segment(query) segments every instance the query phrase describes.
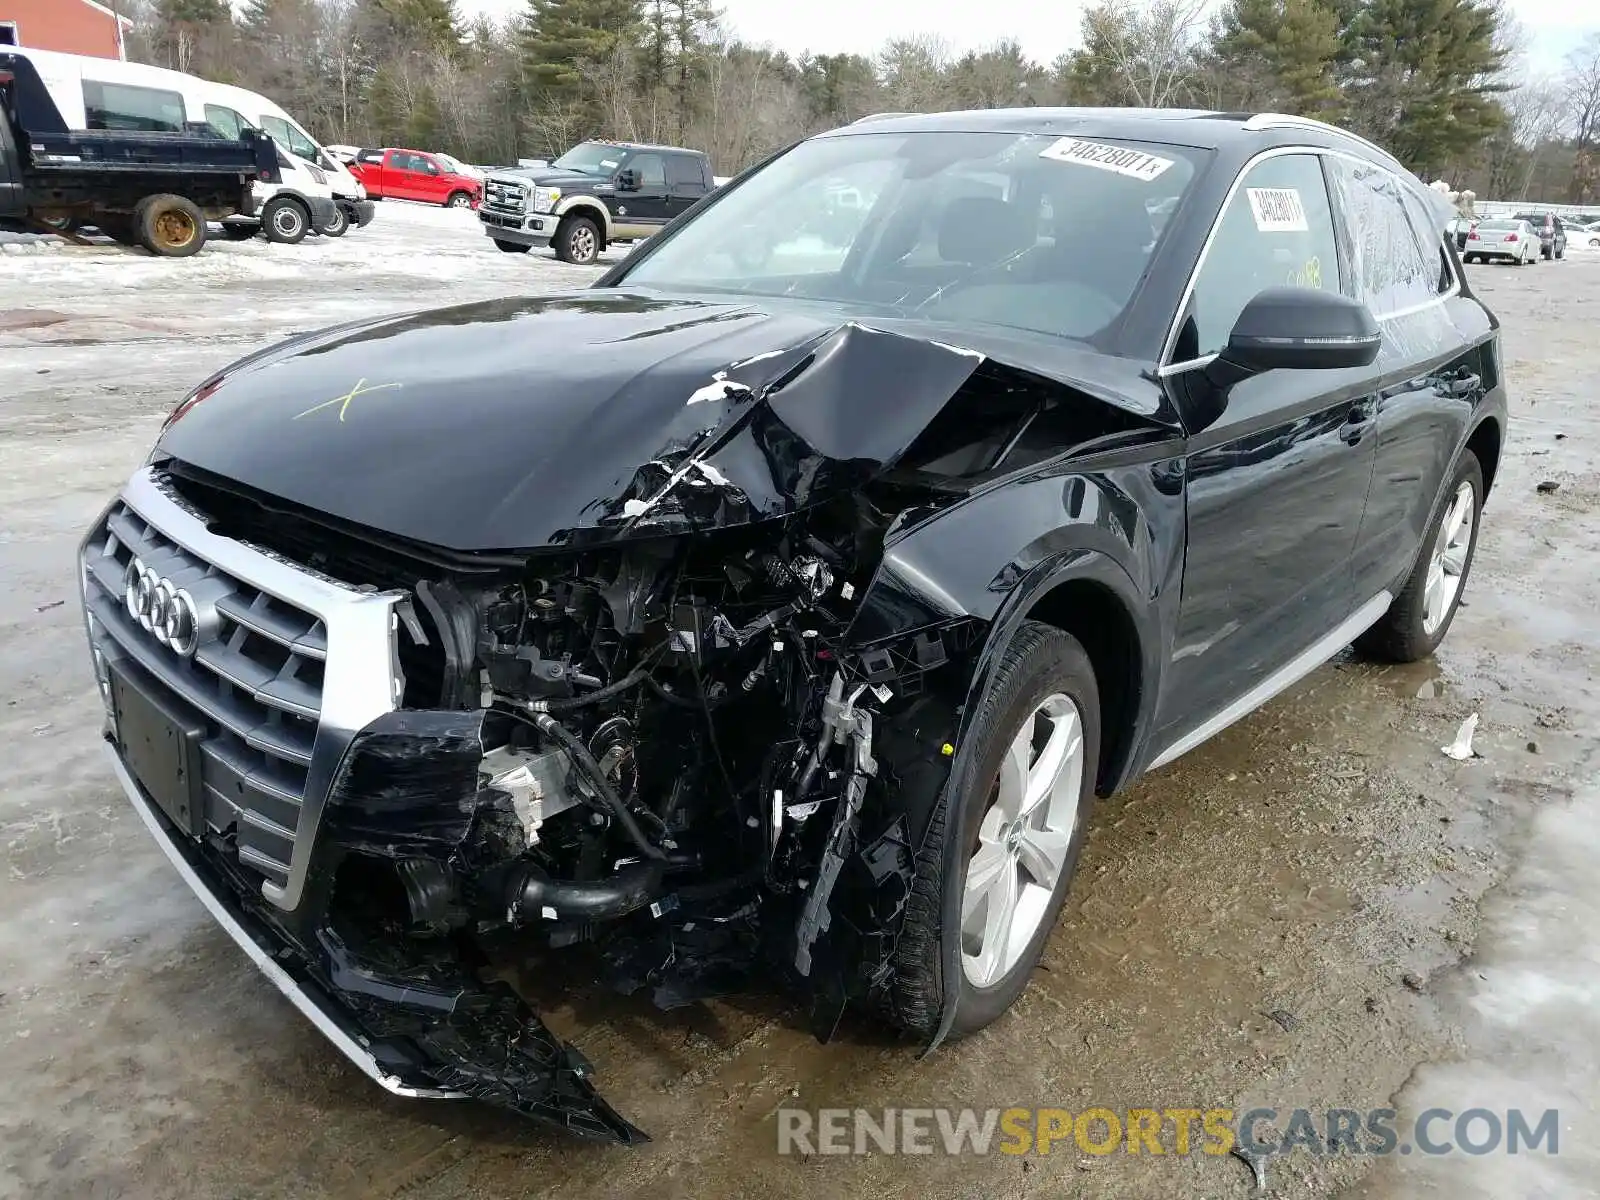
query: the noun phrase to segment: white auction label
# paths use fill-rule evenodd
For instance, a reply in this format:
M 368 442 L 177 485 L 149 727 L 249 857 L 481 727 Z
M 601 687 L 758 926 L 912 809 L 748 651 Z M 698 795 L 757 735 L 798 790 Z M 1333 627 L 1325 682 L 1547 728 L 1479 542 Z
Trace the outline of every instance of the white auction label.
M 1298 190 L 1290 188 L 1247 188 L 1247 194 L 1256 226 L 1261 232 L 1305 232 L 1309 230 L 1308 221 Z
M 1040 157 L 1062 162 L 1089 166 L 1148 181 L 1154 180 L 1173 165 L 1174 161 L 1141 151 L 1109 144 L 1064 137 L 1057 140 L 1040 152 Z

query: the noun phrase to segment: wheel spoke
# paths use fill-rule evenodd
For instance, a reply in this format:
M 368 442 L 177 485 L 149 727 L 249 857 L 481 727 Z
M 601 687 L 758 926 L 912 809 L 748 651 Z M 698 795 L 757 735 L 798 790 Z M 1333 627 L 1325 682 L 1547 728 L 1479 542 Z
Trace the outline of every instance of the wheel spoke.
M 1027 782 L 1020 814 L 1025 815 L 1033 812 L 1052 795 L 1065 766 L 1072 758 L 1081 744 L 1078 721 L 1075 712 L 1069 712 L 1053 720 L 1046 745 L 1028 771 Z
M 1467 546 L 1463 544 L 1447 548 L 1441 560 L 1442 575 L 1460 576 L 1464 573 L 1467 550 Z
M 992 983 L 1004 972 L 1009 956 L 1008 951 L 1020 890 L 1019 876 L 1014 862 L 1008 858 L 1003 869 L 988 893 L 976 966 L 976 978 L 984 984 Z
M 965 886 L 964 907 L 970 910 L 976 906 L 978 901 L 988 896 L 1005 871 L 1014 870 L 1009 855 L 1003 846 L 996 844 L 981 844 L 978 851 L 969 862 Z
M 1024 829 L 1018 845 L 1019 859 L 1022 866 L 1040 887 L 1053 890 L 1064 866 L 1072 831 L 1061 832 L 1051 829 L 1030 829 Z
M 1006 820 L 1012 820 L 1021 815 L 1030 778 L 1030 763 L 1032 755 L 1033 720 L 1029 720 L 1010 744 L 1000 764 L 997 807 Z
M 1444 541 L 1446 546 L 1455 542 L 1472 504 L 1471 491 L 1461 491 L 1454 499 L 1447 521 Z

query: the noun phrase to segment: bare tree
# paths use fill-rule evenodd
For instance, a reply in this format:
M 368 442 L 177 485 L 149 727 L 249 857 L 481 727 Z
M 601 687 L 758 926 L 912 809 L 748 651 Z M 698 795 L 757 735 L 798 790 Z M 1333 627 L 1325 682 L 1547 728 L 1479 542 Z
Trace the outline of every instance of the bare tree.
M 1083 13 L 1084 44 L 1073 70 L 1095 90 L 1115 89 L 1125 101 L 1141 107 L 1166 107 L 1186 96 L 1196 67 L 1196 49 L 1205 31 L 1206 0 L 1148 0 L 1141 4 L 1120 4 L 1113 0 L 1106 0 Z
M 1600 164 L 1595 163 L 1600 146 L 1600 35 L 1593 35 L 1568 58 L 1568 66 L 1563 78 L 1565 98 L 1569 108 L 1570 127 L 1574 135 L 1576 152 L 1569 197 L 1576 203 L 1585 203 L 1600 174 Z

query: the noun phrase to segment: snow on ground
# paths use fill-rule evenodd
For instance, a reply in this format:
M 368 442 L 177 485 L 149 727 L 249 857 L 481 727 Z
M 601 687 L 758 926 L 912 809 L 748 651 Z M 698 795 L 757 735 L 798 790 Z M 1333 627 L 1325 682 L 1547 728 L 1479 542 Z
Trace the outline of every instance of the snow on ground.
M 585 286 L 626 250 L 604 255 L 601 268 L 564 265 L 545 250 L 516 255 L 501 253 L 484 234 L 474 212 L 385 200 L 370 224 L 336 239 L 312 235 L 297 245 L 274 244 L 260 237 L 236 243 L 217 236 L 195 257 L 171 260 L 96 238 L 91 246 L 74 245 L 53 237 L 0 234 L 0 395 L 26 377 L 58 370 L 84 371 L 86 358 L 122 357 L 125 371 L 172 373 L 175 382 L 218 367 L 250 350 L 294 333 L 353 319 L 509 295 L 536 294 Z

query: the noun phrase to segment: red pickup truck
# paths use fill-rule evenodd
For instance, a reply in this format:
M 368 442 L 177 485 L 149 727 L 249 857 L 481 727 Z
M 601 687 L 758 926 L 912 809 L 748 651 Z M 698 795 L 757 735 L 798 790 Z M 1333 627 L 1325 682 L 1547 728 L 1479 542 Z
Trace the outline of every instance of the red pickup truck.
M 480 179 L 456 172 L 440 157 L 424 152 L 398 148 L 364 149 L 358 151 L 350 169 L 364 185 L 372 199 L 394 198 L 432 203 L 449 207 L 476 208 L 482 198 L 483 184 Z

